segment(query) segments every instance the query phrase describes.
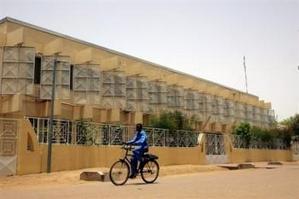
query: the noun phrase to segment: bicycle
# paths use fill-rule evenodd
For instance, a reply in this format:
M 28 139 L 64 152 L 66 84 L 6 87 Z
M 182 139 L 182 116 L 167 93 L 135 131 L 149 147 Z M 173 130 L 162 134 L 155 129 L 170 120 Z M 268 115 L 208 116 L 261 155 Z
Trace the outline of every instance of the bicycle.
M 111 181 L 114 185 L 124 185 L 127 181 L 129 177 L 131 169 L 130 168 L 130 160 L 131 159 L 127 158 L 132 156 L 132 154 L 128 152 L 135 148 L 133 146 L 128 144 L 125 144 L 121 147 L 126 151 L 124 157 L 115 162 L 111 167 L 109 172 L 109 176 Z M 142 179 L 145 183 L 151 183 L 155 182 L 159 175 L 159 165 L 157 161 L 158 157 L 152 154 L 146 153 L 142 156 L 142 157 L 137 168 L 137 175 L 140 174 Z

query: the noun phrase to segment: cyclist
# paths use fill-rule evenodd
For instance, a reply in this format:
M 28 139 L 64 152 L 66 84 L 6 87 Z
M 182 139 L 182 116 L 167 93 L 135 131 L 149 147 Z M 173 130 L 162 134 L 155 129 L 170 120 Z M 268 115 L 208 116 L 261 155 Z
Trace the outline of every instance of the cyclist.
M 141 123 L 137 123 L 139 124 L 136 124 L 136 133 L 133 139 L 127 142 L 127 144 L 137 145 L 136 146 L 136 147 L 133 151 L 133 155 L 130 162 L 131 168 L 131 173 L 130 178 L 135 178 L 137 173 L 137 165 L 139 160 L 140 162 L 141 158 L 145 152 L 148 152 L 148 148 L 147 137 L 146 133 L 143 129 L 143 127 Z

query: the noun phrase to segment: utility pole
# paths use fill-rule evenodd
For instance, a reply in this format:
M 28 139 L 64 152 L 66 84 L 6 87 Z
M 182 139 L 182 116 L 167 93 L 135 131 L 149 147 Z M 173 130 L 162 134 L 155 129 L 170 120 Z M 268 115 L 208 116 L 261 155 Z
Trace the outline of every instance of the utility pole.
M 247 76 L 247 71 L 246 67 L 245 56 L 243 56 L 243 62 L 245 77 L 245 83 L 246 93 L 248 93 L 248 89 Z
M 55 56 L 53 65 L 52 82 L 52 86 L 51 103 L 50 128 L 48 134 L 48 144 L 47 169 L 47 173 L 51 173 L 51 165 L 52 147 L 52 143 L 53 127 L 54 109 L 55 98 L 56 82 L 56 71 L 57 59 L 55 54 Z

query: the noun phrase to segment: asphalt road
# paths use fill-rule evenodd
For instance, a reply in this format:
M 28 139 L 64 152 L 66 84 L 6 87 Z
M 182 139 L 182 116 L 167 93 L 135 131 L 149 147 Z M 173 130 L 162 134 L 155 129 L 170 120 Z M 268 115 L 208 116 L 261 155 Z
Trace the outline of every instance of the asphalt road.
M 42 186 L 37 185 L 24 187 L 19 186 L 0 189 L 0 199 L 57 199 L 61 198 L 66 199 L 78 199 L 113 198 L 168 198 L 202 198 L 206 199 L 210 198 L 225 199 L 240 198 L 244 199 L 248 198 L 290 199 L 299 199 L 299 165 L 284 165 L 274 169 L 267 169 L 263 168 L 255 169 L 250 169 L 227 171 L 219 171 L 191 174 L 160 177 L 156 184 L 144 184 L 140 178 L 135 180 L 128 181 L 126 185 L 122 186 L 115 186 L 109 182 L 91 182 L 79 184 L 62 184 Z

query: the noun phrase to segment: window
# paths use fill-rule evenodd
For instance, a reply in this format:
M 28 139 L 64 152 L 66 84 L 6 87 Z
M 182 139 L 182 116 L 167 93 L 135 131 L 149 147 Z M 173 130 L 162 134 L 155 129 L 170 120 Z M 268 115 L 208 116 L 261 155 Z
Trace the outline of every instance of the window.
M 70 65 L 70 90 L 73 90 L 73 72 L 74 66 L 72 65 Z
M 41 57 L 35 57 L 35 61 L 34 74 L 34 84 L 40 84 L 41 78 Z

